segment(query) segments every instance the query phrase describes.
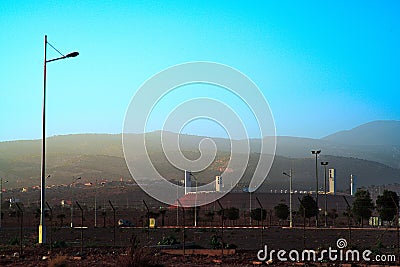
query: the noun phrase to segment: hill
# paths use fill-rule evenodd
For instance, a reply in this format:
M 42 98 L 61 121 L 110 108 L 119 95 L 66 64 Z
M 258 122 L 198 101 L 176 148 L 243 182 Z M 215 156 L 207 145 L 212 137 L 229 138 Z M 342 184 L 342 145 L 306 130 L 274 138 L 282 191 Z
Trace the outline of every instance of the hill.
M 350 130 L 341 131 L 327 136 L 323 138 L 323 140 L 341 144 L 354 145 L 384 146 L 400 146 L 400 121 L 390 120 L 392 121 L 375 121 L 364 124 L 354 128 Z
M 311 148 L 322 148 L 321 160 L 329 160 L 329 167 L 335 167 L 338 171 L 338 188 L 342 190 L 348 190 L 350 174 L 357 174 L 360 187 L 375 184 L 386 184 L 399 182 L 400 170 L 362 157 L 363 155 L 370 156 L 367 149 L 363 146 L 350 147 L 346 145 L 336 145 L 330 141 L 290 137 L 277 137 L 277 155 L 268 178 L 263 186 L 264 190 L 287 188 L 287 177 L 282 175 L 282 170 L 294 169 L 294 186 L 299 189 L 307 190 L 314 187 L 315 181 L 315 162 L 310 153 Z M 87 134 L 58 136 L 49 138 L 47 144 L 47 173 L 52 175 L 46 184 L 70 184 L 74 177 L 81 176 L 83 181 L 131 179 L 123 157 L 121 135 Z M 0 142 L 0 176 L 9 181 L 8 187 L 22 187 L 38 185 L 40 180 L 40 157 L 41 139 L 31 141 Z M 161 174 L 165 177 L 172 180 L 181 180 L 183 176 L 182 172 L 171 165 L 161 151 L 160 132 L 153 132 L 146 136 L 152 161 Z M 220 138 L 213 138 L 218 148 L 217 158 L 210 167 L 197 175 L 200 182 L 209 182 L 224 169 L 229 159 L 230 144 L 228 140 Z M 181 147 L 185 155 L 191 158 L 199 157 L 198 144 L 204 137 L 188 135 L 181 135 Z M 260 140 L 251 140 L 252 153 L 244 177 L 244 182 L 239 186 L 246 186 L 246 181 L 250 180 L 259 156 L 257 150 Z M 320 184 L 323 185 L 323 170 L 320 166 Z M 135 159 L 140 162 L 143 156 L 138 154 Z M 135 135 L 138 141 L 144 136 Z M 356 153 L 359 157 L 358 159 L 353 157 Z M 378 152 L 384 154 L 384 151 Z

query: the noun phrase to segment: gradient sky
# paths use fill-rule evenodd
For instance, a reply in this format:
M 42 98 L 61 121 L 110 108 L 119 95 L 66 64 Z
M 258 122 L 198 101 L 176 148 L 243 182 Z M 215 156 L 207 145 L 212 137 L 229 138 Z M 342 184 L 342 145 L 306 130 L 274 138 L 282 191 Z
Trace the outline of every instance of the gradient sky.
M 275 118 L 277 134 L 319 138 L 339 130 L 349 129 L 365 122 L 385 119 L 400 120 L 400 21 L 398 17 L 400 6 L 399 1 L 351 1 L 283 1 L 240 1 L 22 1 L 2 0 L 0 6 L 0 141 L 41 138 L 41 114 L 42 104 L 44 35 L 48 34 L 48 41 L 63 53 L 79 50 L 80 57 L 49 63 L 47 74 L 47 136 L 74 133 L 121 133 L 125 112 L 134 93 L 144 81 L 163 69 L 180 63 L 192 61 L 211 61 L 229 65 L 243 72 L 259 86 L 269 103 Z M 186 128 L 189 133 L 215 135 L 219 131 L 195 126 Z M 57 53 L 48 46 L 48 58 L 57 57 Z

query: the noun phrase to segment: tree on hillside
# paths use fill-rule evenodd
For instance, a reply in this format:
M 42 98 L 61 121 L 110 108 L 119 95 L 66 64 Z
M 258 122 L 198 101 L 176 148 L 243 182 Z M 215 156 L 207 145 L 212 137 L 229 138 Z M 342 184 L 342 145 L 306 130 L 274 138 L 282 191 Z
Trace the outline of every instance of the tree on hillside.
M 239 213 L 239 209 L 234 207 L 230 207 L 230 208 L 225 209 L 224 215 L 232 222 L 238 220 L 240 216 Z
M 376 205 L 378 212 L 380 216 L 383 221 L 392 221 L 396 216 L 399 204 L 399 198 L 396 192 L 385 190 L 382 195 L 378 196 L 376 201 Z
M 261 210 L 261 208 L 255 208 L 257 209 L 252 209 L 251 212 L 250 217 L 251 215 L 251 219 L 256 220 L 258 225 L 259 225 L 259 222 L 263 220 L 263 221 L 265 220 L 267 215 L 267 211 L 264 209 Z
M 287 219 L 289 215 L 289 207 L 285 204 L 281 203 L 274 207 L 275 215 L 278 217 L 279 221 L 279 222 L 283 220 L 283 221 Z
M 312 216 L 313 217 L 317 216 L 317 207 L 316 202 L 312 196 L 310 195 L 306 195 L 300 200 L 301 204 L 299 208 L 299 213 L 303 215 L 304 214 L 306 219 L 307 217 L 309 220 Z
M 365 190 L 358 190 L 355 195 L 355 198 L 352 207 L 352 211 L 355 217 L 358 221 L 361 221 L 361 225 L 363 228 L 363 224 L 364 220 L 367 220 L 371 217 L 374 206 L 369 192 Z

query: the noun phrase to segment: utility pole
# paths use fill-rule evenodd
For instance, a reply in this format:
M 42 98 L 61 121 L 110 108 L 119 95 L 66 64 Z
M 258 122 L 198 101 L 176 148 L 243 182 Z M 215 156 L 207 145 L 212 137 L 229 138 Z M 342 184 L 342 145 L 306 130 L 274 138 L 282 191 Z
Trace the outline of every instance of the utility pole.
M 319 225 L 318 220 L 319 214 L 318 197 L 318 192 L 319 188 L 318 183 L 318 154 L 322 153 L 321 152 L 321 150 L 312 150 L 311 153 L 315 155 L 315 162 L 316 180 L 316 206 L 317 210 L 316 221 L 316 227 L 318 228 Z
M 283 175 L 285 175 L 289 177 L 289 223 L 291 229 L 293 225 L 292 207 L 292 170 L 291 168 L 289 174 L 285 173 L 287 172 L 283 172 Z
M 324 224 L 326 228 L 327 226 L 327 212 L 328 214 L 327 207 L 327 175 L 327 170 L 326 168 L 328 164 L 328 162 L 321 162 L 321 164 L 324 168 L 324 194 L 325 198 L 324 209 Z

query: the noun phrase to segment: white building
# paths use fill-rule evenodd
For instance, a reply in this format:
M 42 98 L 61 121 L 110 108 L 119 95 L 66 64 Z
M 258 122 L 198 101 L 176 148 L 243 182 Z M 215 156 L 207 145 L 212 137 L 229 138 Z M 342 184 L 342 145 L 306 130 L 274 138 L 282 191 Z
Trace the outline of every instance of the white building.
M 215 185 L 215 191 L 217 192 L 221 192 L 223 187 L 223 183 L 222 176 L 216 176 Z
M 336 193 L 336 169 L 332 168 L 330 169 L 329 170 L 329 193 L 335 195 Z
M 185 171 L 184 183 L 185 189 L 185 194 L 188 194 L 186 193 L 191 192 L 191 172 L 186 170 Z
M 350 180 L 350 192 L 352 196 L 354 196 L 356 192 L 356 176 L 352 174 L 351 173 Z

